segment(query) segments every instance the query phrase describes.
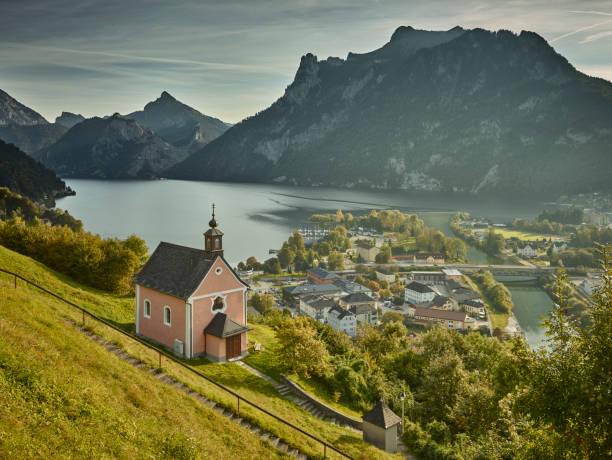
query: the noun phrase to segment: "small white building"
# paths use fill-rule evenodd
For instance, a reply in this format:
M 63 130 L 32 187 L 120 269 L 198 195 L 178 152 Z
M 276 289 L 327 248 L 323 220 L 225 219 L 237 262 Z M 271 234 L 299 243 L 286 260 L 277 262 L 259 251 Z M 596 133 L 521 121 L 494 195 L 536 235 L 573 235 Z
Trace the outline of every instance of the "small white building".
M 398 428 L 402 422 L 401 418 L 394 413 L 381 399 L 371 410 L 363 415 L 363 440 L 387 452 L 395 453 L 398 449 L 398 442 L 399 432 Z
M 299 303 L 299 312 L 323 323 L 327 323 L 329 310 L 338 303 L 331 297 L 325 296 L 308 295 L 300 298 Z
M 381 250 L 374 245 L 367 243 L 360 242 L 356 244 L 355 251 L 356 255 L 361 258 L 366 262 L 370 263 L 375 261 L 376 256 L 379 252 Z
M 357 320 L 354 314 L 347 310 L 335 304 L 328 312 L 327 316 L 328 320 L 328 325 L 334 329 L 345 333 L 352 337 L 356 337 L 357 324 Z
M 516 252 L 518 256 L 523 257 L 530 258 L 534 258 L 538 256 L 538 252 L 537 248 L 530 246 L 532 245 L 526 244 L 525 246 L 517 248 Z
M 436 296 L 436 292 L 428 286 L 419 282 L 414 281 L 406 286 L 405 291 L 405 302 L 414 304 L 418 303 L 427 302 L 431 301 Z
M 563 241 L 556 241 L 558 242 L 553 242 L 552 249 L 553 254 L 554 254 L 558 253 L 567 249 L 567 243 Z

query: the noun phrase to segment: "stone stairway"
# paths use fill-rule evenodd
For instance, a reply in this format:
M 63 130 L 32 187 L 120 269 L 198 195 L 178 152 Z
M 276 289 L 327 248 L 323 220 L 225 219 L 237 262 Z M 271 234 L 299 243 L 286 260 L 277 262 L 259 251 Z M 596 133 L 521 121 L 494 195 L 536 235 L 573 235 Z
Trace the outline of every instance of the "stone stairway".
M 220 405 L 193 390 L 183 383 L 176 380 L 159 369 L 153 368 L 146 364 L 100 336 L 82 327 L 78 324 L 69 319 L 65 320 L 88 337 L 98 343 L 106 349 L 138 369 L 146 372 L 154 376 L 162 382 L 171 386 L 181 391 L 217 412 L 221 415 L 238 424 L 250 431 L 255 435 L 267 441 L 277 449 L 286 453 L 300 460 L 307 460 L 308 456 L 297 449 L 290 446 L 278 437 L 271 433 L 264 431 L 259 427 L 247 420 L 242 418 L 231 410 Z

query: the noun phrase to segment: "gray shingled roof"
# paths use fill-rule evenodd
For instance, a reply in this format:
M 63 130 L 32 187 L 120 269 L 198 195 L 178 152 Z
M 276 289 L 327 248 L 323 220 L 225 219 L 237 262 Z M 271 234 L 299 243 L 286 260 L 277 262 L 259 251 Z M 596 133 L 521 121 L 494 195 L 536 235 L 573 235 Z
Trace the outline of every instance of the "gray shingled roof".
M 424 293 L 434 292 L 430 287 L 424 284 L 414 281 L 412 282 L 406 286 L 406 288 L 415 292 Z
M 212 266 L 215 259 L 209 260 L 205 259 L 205 251 L 197 249 L 173 244 L 165 242 L 161 242 L 142 269 L 134 278 L 134 282 L 140 285 L 183 299 L 188 299 L 198 287 Z
M 205 333 L 221 338 L 225 338 L 233 336 L 249 330 L 247 326 L 241 324 L 234 320 L 224 313 L 217 313 L 204 330 Z
M 375 299 L 362 292 L 355 292 L 341 298 L 343 302 L 351 304 L 356 303 L 370 303 L 375 302 Z
M 363 415 L 362 419 L 365 421 L 386 429 L 399 423 L 401 423 L 401 418 L 394 413 L 384 402 L 383 400 L 380 400 L 371 410 Z
M 340 277 L 335 273 L 333 273 L 321 268 L 316 267 L 311 269 L 307 271 L 322 279 L 336 279 Z
M 448 320 L 459 321 L 465 321 L 467 316 L 466 312 L 453 311 L 441 310 L 429 308 L 415 307 L 414 315 L 415 317 L 419 316 L 431 318 Z

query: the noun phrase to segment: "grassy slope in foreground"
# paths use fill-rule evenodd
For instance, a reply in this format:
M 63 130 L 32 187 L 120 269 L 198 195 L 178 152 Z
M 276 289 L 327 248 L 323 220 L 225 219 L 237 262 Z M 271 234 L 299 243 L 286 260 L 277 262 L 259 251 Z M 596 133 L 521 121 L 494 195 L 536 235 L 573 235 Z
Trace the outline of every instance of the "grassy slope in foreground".
M 320 437 L 357 458 L 402 458 L 397 455 L 387 454 L 363 442 L 360 434 L 323 421 L 316 418 L 290 401 L 281 397 L 271 384 L 249 373 L 235 364 L 215 364 L 202 360 L 187 362 L 200 371 L 288 421 Z M 65 297 L 85 307 L 129 331 L 133 331 L 133 296 L 122 297 L 85 287 L 33 260 L 0 246 L 0 267 L 16 272 Z M 253 420 L 260 426 L 312 456 L 322 455 L 323 450 L 320 444 L 295 432 L 288 427 L 264 415 L 244 403 L 240 405 L 240 416 Z M 165 361 L 163 365 L 164 371 L 215 401 L 227 407 L 235 407 L 235 399 L 178 366 Z M 157 366 L 157 354 L 107 328 L 90 320 L 86 323 L 98 334 L 115 343 L 134 356 L 153 366 Z M 51 297 L 45 296 L 41 307 L 57 304 L 50 301 Z M 0 273 L 0 279 L 12 285 L 12 279 Z M 57 309 L 64 314 L 71 311 L 69 306 Z M 164 410 L 171 411 L 175 405 L 165 405 Z M 24 299 L 24 305 L 31 305 L 33 301 Z M 73 316 L 80 321 L 80 313 Z M 35 291 L 27 290 L 28 295 Z
M 105 457 L 120 458 L 186 458 L 191 457 L 232 458 L 282 458 L 281 454 L 268 443 L 177 390 L 162 383 L 154 377 L 131 366 L 86 337 L 62 318 L 67 313 L 65 307 L 47 295 L 27 288 L 21 281 L 18 289 L 14 289 L 12 280 L 2 273 L 0 277 L 0 458 L 48 457 L 95 458 Z

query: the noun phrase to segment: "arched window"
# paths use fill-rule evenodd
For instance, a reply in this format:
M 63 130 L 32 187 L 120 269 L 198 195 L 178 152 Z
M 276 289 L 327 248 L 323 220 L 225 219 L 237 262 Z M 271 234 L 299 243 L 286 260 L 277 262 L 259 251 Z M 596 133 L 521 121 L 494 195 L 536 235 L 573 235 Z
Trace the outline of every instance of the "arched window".
M 213 303 L 212 310 L 215 311 L 223 310 L 225 306 L 225 303 L 223 298 L 219 296 L 220 297 L 216 297 Z
M 220 238 L 216 238 L 215 241 L 215 249 L 220 249 L 221 247 L 221 242 Z
M 150 318 L 151 316 L 151 302 L 147 299 L 145 299 L 144 302 L 144 317 L 146 318 Z
M 171 310 L 169 306 L 165 306 L 164 309 L 164 325 L 171 326 Z

